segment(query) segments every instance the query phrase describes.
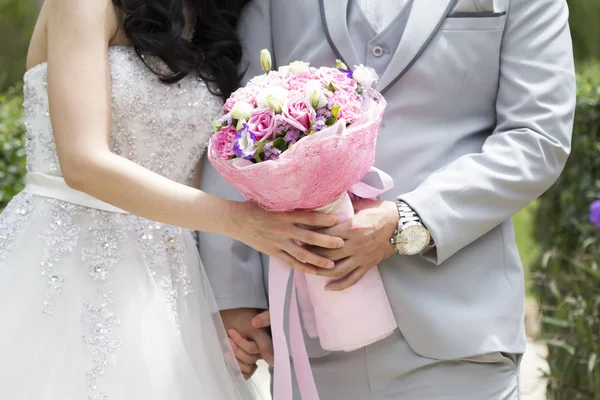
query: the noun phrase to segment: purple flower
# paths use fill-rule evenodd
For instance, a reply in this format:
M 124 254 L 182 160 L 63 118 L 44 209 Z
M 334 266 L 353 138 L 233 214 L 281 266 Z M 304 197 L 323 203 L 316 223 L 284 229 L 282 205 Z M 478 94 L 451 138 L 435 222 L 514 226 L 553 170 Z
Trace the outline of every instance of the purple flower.
M 289 131 L 292 127 L 286 120 L 282 115 L 276 115 L 275 120 L 275 132 L 276 136 L 280 136 L 285 133 Z
M 254 134 L 248 129 L 248 125 L 244 123 L 242 128 L 238 131 L 237 130 L 236 139 L 234 145 L 234 152 L 237 156 L 248 160 L 252 159 L 255 155 L 257 149 L 256 142 L 256 138 Z
M 353 71 L 348 69 L 339 69 L 339 71 L 344 73 L 346 74 L 348 78 L 353 79 Z
M 284 135 L 284 140 L 290 144 L 294 144 L 299 140 L 301 133 L 301 131 L 297 129 L 292 128 Z
M 273 146 L 273 142 L 269 142 L 264 145 L 263 149 L 264 153 L 264 159 L 267 160 L 273 160 L 278 158 L 281 153 L 281 152 L 278 148 L 274 147 Z
M 326 119 L 328 119 L 324 116 L 318 116 L 315 121 L 312 127 L 312 130 L 315 132 L 319 132 L 326 128 Z
M 317 111 L 317 118 L 321 117 L 325 119 L 325 120 L 332 117 L 333 115 L 331 111 L 331 110 L 326 107 L 322 107 L 324 108 L 319 108 Z
M 595 226 L 600 228 L 600 200 L 596 200 L 590 204 L 590 212 L 589 219 Z

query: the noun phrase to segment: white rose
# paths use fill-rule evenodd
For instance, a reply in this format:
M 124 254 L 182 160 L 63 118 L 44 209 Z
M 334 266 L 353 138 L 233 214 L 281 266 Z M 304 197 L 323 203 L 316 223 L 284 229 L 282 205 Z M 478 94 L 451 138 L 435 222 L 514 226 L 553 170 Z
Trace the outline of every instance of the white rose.
M 309 65 L 311 65 L 307 62 L 297 61 L 293 62 L 289 65 L 289 71 L 293 74 L 297 74 L 305 72 L 309 72 Z
M 378 75 L 373 68 L 364 66 L 363 64 L 359 66 L 355 66 L 353 73 L 353 78 L 356 82 L 362 86 L 367 89 L 371 88 L 379 79 Z
M 277 113 L 281 113 L 284 105 L 288 97 L 288 91 L 282 87 L 272 86 L 267 86 L 258 93 L 256 98 L 258 107 L 268 107 L 272 109 Z
M 305 91 L 306 98 L 313 108 L 318 109 L 324 107 L 328 104 L 327 98 L 325 94 L 321 83 L 317 81 L 309 81 L 306 86 L 306 93 Z
M 231 111 L 231 115 L 233 119 L 240 120 L 248 120 L 251 116 L 254 109 L 253 105 L 247 102 L 243 101 L 237 101 Z

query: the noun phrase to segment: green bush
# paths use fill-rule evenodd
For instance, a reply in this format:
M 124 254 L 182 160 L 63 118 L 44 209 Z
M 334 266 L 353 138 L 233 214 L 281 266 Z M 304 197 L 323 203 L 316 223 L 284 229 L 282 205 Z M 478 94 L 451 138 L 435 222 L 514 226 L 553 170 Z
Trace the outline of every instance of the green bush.
M 600 65 L 590 64 L 583 67 L 578 78 L 578 99 L 572 153 L 564 172 L 556 184 L 540 198 L 535 224 L 535 235 L 543 254 L 532 266 L 535 294 L 539 302 L 542 319 L 542 336 L 549 348 L 548 398 L 554 400 L 600 399 L 600 230 L 589 221 L 590 202 L 600 198 Z
M 570 15 L 570 26 L 573 39 L 574 50 L 577 60 L 584 60 L 592 58 L 600 59 L 600 24 L 597 23 L 600 19 L 600 2 L 597 0 L 568 0 Z
M 25 70 L 25 64 L 28 45 L 37 15 L 37 5 L 35 0 L 0 0 L 0 37 L 3 37 L 0 41 L 0 94 L 16 83 L 20 81 Z
M 25 149 L 26 135 L 23 120 L 23 99 L 21 86 L 17 86 L 9 90 L 4 94 L 0 94 L 0 210 L 4 208 L 10 199 L 23 188 L 23 181 L 26 163 L 25 156 Z

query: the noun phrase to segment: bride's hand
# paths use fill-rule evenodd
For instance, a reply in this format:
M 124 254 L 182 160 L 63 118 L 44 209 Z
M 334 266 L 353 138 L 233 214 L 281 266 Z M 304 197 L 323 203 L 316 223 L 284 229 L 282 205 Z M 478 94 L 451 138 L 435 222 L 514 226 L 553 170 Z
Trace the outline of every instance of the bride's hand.
M 234 214 L 234 225 L 237 231 L 234 235 L 236 239 L 270 256 L 275 257 L 288 264 L 293 268 L 306 273 L 317 274 L 320 268 L 330 269 L 334 267 L 334 262 L 311 252 L 297 243 L 300 242 L 323 248 L 336 249 L 344 247 L 344 241 L 340 238 L 330 236 L 307 229 L 298 226 L 305 226 L 314 228 L 331 227 L 338 224 L 338 217 L 331 215 L 306 211 L 276 212 L 268 212 L 252 201 L 236 203 Z

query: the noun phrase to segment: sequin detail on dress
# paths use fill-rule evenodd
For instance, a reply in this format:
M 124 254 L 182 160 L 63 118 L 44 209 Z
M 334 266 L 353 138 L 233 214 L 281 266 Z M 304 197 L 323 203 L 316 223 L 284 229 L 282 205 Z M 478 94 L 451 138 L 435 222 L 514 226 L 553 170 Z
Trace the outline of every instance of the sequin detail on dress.
M 55 271 L 56 266 L 58 266 L 65 255 L 72 254 L 78 239 L 81 228 L 77 223 L 77 219 L 83 207 L 53 199 L 42 199 L 44 207 L 39 210 L 39 216 L 49 219 L 44 229 L 40 232 L 39 237 L 45 244 L 45 256 L 41 264 L 41 275 L 47 282 L 47 289 L 42 311 L 47 314 L 53 314 L 54 310 L 54 301 L 62 293 L 65 276 L 59 272 Z
M 98 388 L 98 379 L 104 375 L 106 367 L 115 363 L 114 356 L 115 351 L 122 345 L 122 341 L 117 335 L 116 328 L 119 324 L 119 320 L 112 310 L 114 301 L 114 293 L 111 291 L 109 277 L 111 270 L 123 259 L 122 245 L 126 241 L 127 235 L 124 227 L 127 217 L 120 215 L 116 215 L 96 210 L 89 210 L 94 224 L 88 233 L 86 242 L 91 242 L 93 246 L 82 249 L 81 258 L 88 268 L 90 278 L 97 293 L 98 298 L 94 305 L 89 302 L 84 302 L 84 312 L 81 317 L 81 324 L 86 332 L 82 335 L 83 343 L 92 355 L 92 367 L 86 374 L 86 383 L 88 387 L 88 400 L 107 400 L 107 395 Z
M 4 211 L 0 216 L 0 261 L 4 260 L 11 252 L 17 238 L 19 237 L 26 225 L 34 208 L 32 202 L 31 195 L 27 194 L 20 194 L 9 203 Z
M 180 294 L 186 296 L 192 293 L 191 282 L 187 274 L 187 267 L 185 263 L 186 247 L 182 241 L 184 232 L 182 229 L 154 222 L 138 219 L 136 233 L 137 243 L 146 264 L 154 277 L 160 282 L 160 286 L 164 294 L 165 301 L 175 324 L 179 329 L 179 324 L 177 320 L 177 304 Z

